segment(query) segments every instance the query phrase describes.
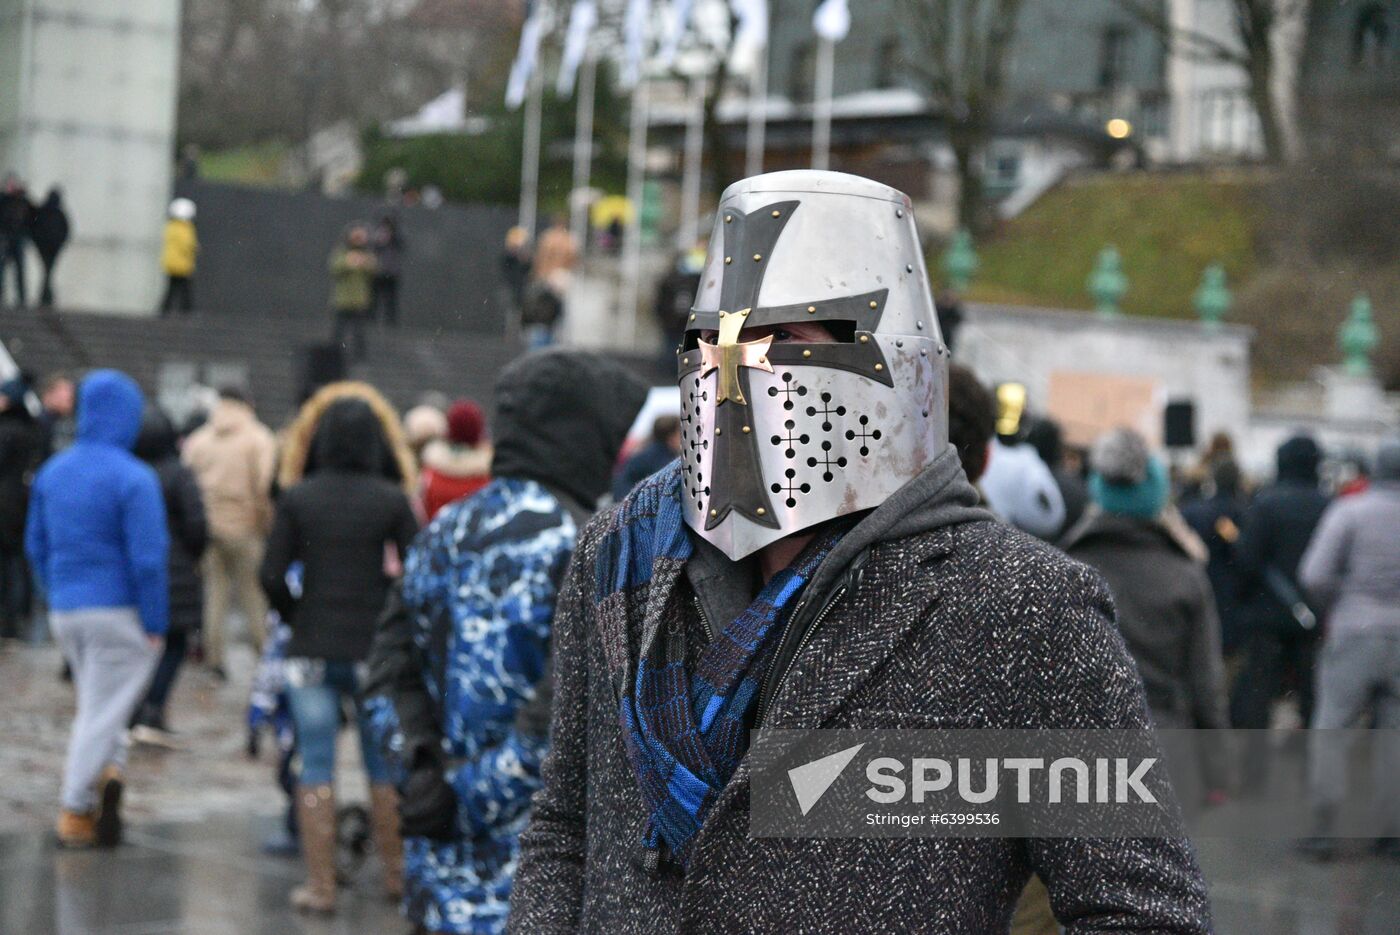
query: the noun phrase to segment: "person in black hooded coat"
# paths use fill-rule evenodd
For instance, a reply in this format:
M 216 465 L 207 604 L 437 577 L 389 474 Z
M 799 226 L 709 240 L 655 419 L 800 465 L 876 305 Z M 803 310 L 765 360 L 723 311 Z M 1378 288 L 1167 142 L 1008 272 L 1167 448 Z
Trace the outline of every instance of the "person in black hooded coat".
M 38 464 L 41 441 L 39 430 L 25 404 L 27 387 L 22 379 L 15 378 L 0 385 L 0 638 L 22 638 L 28 620 L 31 596 L 30 574 L 24 553 L 24 537 L 31 476 Z
M 1276 452 L 1276 483 L 1258 494 L 1247 510 L 1235 555 L 1239 575 L 1245 661 L 1232 698 L 1231 717 L 1235 729 L 1262 729 L 1269 726 L 1271 705 L 1291 681 L 1294 686 L 1303 723 L 1310 722 L 1313 697 L 1313 671 L 1318 632 L 1303 628 L 1290 611 L 1293 594 L 1301 598 L 1297 575 L 1301 559 L 1330 500 L 1319 488 L 1320 448 L 1312 438 L 1299 435 L 1283 443 Z
M 168 698 L 186 654 L 190 638 L 200 629 L 203 612 L 203 586 L 199 572 L 199 564 L 208 543 L 208 526 L 200 489 L 192 472 L 180 461 L 177 434 L 169 418 L 158 409 L 148 408 L 144 415 L 133 452 L 156 470 L 164 499 L 171 546 L 169 552 L 169 626 L 162 655 L 145 698 L 133 715 L 133 738 L 145 742 L 167 743 L 166 708 Z

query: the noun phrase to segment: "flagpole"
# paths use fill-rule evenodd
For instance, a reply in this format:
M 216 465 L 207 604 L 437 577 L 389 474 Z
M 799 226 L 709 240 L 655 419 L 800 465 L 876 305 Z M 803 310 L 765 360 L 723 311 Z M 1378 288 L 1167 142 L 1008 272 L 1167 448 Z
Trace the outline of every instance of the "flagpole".
M 690 80 L 690 110 L 684 145 L 684 167 L 682 185 L 681 216 L 676 238 L 677 249 L 685 250 L 693 246 L 698 235 L 703 161 L 705 101 L 707 90 L 707 81 L 704 74 L 697 74 Z
M 641 227 L 649 112 L 649 80 L 644 76 L 632 92 L 627 187 L 627 196 L 631 206 L 632 216 L 624 232 L 624 291 L 619 313 L 627 317 L 622 329 L 629 337 L 629 346 L 635 345 L 641 282 Z
M 827 170 L 830 166 L 830 155 L 833 99 L 835 42 L 830 38 L 820 37 L 818 41 L 815 75 L 812 169 Z
M 762 174 L 766 149 L 766 121 L 769 54 L 767 42 L 757 52 L 755 67 L 756 71 L 750 83 L 747 141 L 746 175 L 750 177 Z
M 576 243 L 586 246 L 588 230 L 587 205 L 584 199 L 584 193 L 591 181 L 596 74 L 596 60 L 591 50 L 586 54 L 582 65 L 578 93 L 574 147 L 573 190 L 570 201 L 571 215 L 571 230 Z
M 539 176 L 543 87 L 541 70 L 536 68 L 530 79 L 524 128 L 524 141 L 522 157 L 521 196 L 518 223 L 532 240 L 535 236 L 538 208 Z

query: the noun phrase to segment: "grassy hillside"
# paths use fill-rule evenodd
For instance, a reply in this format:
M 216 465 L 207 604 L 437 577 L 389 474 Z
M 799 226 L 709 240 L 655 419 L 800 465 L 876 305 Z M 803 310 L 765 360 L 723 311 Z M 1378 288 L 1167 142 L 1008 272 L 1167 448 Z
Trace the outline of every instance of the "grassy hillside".
M 1099 176 L 1069 182 L 1057 188 L 976 248 L 982 263 L 969 294 L 972 299 L 1076 308 L 1092 307 L 1086 283 L 1099 249 L 1110 243 L 1120 251 L 1130 287 L 1123 306 L 1129 314 L 1174 317 L 1193 316 L 1191 298 L 1206 264 L 1223 262 L 1232 286 L 1253 277 L 1257 269 L 1256 230 L 1259 213 L 1256 181 L 1172 174 Z

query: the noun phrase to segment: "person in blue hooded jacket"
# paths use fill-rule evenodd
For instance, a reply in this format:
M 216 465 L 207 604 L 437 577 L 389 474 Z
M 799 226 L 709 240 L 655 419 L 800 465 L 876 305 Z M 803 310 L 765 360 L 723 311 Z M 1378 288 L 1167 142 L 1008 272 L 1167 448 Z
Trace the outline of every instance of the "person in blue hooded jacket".
M 131 453 L 141 425 L 143 397 L 134 380 L 117 370 L 97 370 L 79 386 L 77 439 L 70 448 L 46 462 L 32 485 L 25 540 L 27 554 L 49 604 L 51 628 L 71 668 L 78 701 L 63 779 L 58 830 L 59 844 L 66 846 L 114 846 L 121 841 L 120 803 L 125 759 L 125 729 L 154 669 L 168 624 L 168 535 L 164 502 L 156 472 Z

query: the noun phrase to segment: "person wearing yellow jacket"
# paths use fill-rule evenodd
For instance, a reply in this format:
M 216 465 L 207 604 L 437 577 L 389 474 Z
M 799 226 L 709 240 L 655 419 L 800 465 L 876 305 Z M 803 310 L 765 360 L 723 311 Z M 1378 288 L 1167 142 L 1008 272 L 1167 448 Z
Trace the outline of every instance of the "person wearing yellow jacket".
M 164 229 L 162 255 L 162 266 L 167 278 L 167 285 L 160 311 L 163 318 L 178 306 L 180 313 L 189 314 L 193 307 L 192 281 L 199 247 L 194 221 L 197 206 L 188 198 L 175 198 L 168 209 L 169 218 Z

